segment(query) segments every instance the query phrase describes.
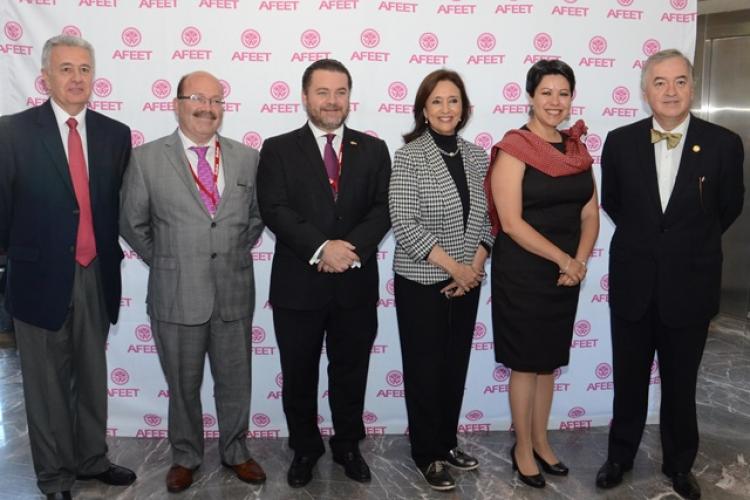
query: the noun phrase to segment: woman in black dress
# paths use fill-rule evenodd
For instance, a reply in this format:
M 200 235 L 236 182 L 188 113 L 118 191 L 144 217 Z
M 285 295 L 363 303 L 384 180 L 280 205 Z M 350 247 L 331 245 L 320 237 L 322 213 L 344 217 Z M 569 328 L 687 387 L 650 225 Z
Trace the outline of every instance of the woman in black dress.
M 591 168 L 592 160 L 580 138 L 586 127 L 580 120 L 570 130 L 558 131 L 556 127 L 569 117 L 575 79 L 572 69 L 564 62 L 543 60 L 532 66 L 527 74 L 526 89 L 532 106 L 528 123 L 522 129 L 509 131 L 493 149 L 492 170 L 488 176 L 495 213 L 491 213 L 495 228 L 500 229 L 492 251 L 492 312 L 496 360 L 512 370 L 510 382 L 510 407 L 517 441 L 511 450 L 512 463 L 522 481 L 534 487 L 543 487 L 545 483 L 536 461 L 547 474 L 566 475 L 569 469 L 554 455 L 547 438 L 547 428 L 553 393 L 553 370 L 567 364 L 581 280 L 586 276 L 586 263 L 598 235 L 599 223 L 597 198 Z

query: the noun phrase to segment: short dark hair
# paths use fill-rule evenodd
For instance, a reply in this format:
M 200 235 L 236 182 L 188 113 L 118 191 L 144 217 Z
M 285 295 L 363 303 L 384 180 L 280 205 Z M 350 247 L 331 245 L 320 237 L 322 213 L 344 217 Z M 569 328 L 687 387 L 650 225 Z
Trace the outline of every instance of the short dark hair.
M 309 87 L 313 72 L 317 70 L 323 70 L 337 72 L 345 74 L 347 77 L 349 91 L 352 87 L 352 77 L 348 70 L 340 61 L 333 59 L 320 59 L 309 65 L 305 70 L 302 77 L 302 92 L 306 94 Z
M 183 94 L 183 90 L 185 82 L 187 79 L 192 73 L 188 73 L 188 74 L 183 75 L 180 79 L 177 85 L 176 94 L 176 96 L 182 96 Z
M 426 117 L 425 119 L 424 110 L 427 100 L 434 90 L 438 83 L 442 81 L 448 81 L 456 85 L 460 92 L 462 108 L 461 119 L 457 125 L 456 130 L 457 132 L 465 126 L 471 116 L 471 104 L 462 79 L 458 73 L 454 71 L 446 69 L 438 69 L 428 74 L 421 83 L 416 93 L 413 112 L 415 121 L 413 129 L 402 136 L 406 144 L 422 135 L 427 128 Z
M 575 91 L 575 76 L 571 67 L 561 60 L 539 60 L 528 70 L 526 81 L 526 92 L 533 97 L 537 88 L 544 76 L 551 75 L 561 75 L 568 81 L 571 93 Z

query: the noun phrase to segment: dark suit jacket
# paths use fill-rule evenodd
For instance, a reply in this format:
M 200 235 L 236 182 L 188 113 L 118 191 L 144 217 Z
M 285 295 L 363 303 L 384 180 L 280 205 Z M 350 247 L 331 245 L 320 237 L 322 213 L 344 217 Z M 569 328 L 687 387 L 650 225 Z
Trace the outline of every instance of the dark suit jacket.
M 740 138 L 733 132 L 691 115 L 676 181 L 666 211 L 662 213 L 658 189 L 654 148 L 650 141 L 651 117 L 612 131 L 607 135 L 602 156 L 602 206 L 616 226 L 610 247 L 609 301 L 612 313 L 632 322 L 641 318 L 651 303 L 655 301 L 662 320 L 671 327 L 683 327 L 693 323 L 707 321 L 718 312 L 722 264 L 721 235 L 741 212 L 744 194 L 743 177 L 743 147 Z
M 8 250 L 8 264 L 5 306 L 12 317 L 52 331 L 61 328 L 70 305 L 75 267 L 75 249 L 78 220 L 78 207 L 69 173 L 67 159 L 51 104 L 47 103 L 13 115 L 0 117 L 0 248 Z M 117 320 L 121 295 L 120 265 L 123 255 L 118 242 L 119 193 L 122 176 L 132 150 L 129 127 L 88 109 L 86 117 L 89 181 L 97 255 L 109 319 L 113 324 Z
M 263 222 L 275 233 L 276 245 L 272 268 L 269 298 L 273 306 L 302 310 L 320 309 L 333 301 L 339 306 L 349 308 L 377 302 L 379 284 L 376 257 L 377 246 L 390 226 L 387 195 L 390 172 L 390 158 L 384 141 L 345 127 L 343 139 L 342 166 L 338 199 L 334 201 L 319 148 L 309 126 L 305 125 L 300 129 L 266 140 L 261 151 L 257 183 L 259 204 Z M 341 273 L 321 273 L 308 261 L 325 240 L 343 239 L 354 245 L 363 266 Z

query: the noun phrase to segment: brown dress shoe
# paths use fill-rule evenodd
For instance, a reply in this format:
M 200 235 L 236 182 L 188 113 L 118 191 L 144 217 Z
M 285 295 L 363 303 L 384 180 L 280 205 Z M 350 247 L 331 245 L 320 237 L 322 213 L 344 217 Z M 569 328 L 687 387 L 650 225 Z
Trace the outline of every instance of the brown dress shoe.
M 172 493 L 178 493 L 190 487 L 193 481 L 193 470 L 177 465 L 173 465 L 169 470 L 166 479 L 167 490 Z
M 230 465 L 226 463 L 222 463 L 222 465 L 233 470 L 239 479 L 247 483 L 256 484 L 260 484 L 266 481 L 266 474 L 262 468 L 254 459 L 250 458 L 245 462 L 234 465 Z

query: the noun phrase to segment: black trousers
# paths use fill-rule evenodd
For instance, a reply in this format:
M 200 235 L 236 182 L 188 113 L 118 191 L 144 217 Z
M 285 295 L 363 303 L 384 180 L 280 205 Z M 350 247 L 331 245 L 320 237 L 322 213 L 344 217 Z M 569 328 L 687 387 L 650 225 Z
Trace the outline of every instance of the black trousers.
M 423 285 L 396 274 L 394 279 L 397 317 L 402 357 L 405 393 L 412 456 L 417 466 L 423 467 L 431 462 L 444 459 L 449 451 L 457 445 L 457 429 L 462 403 L 479 299 L 479 286 L 462 297 L 447 299 L 440 291 L 448 282 L 431 285 Z
M 637 321 L 629 321 L 611 314 L 614 384 L 613 418 L 610 430 L 608 455 L 610 460 L 626 464 L 632 463 L 638 449 L 647 416 L 648 395 L 652 363 L 657 352 L 661 384 L 660 426 L 663 458 L 662 470 L 666 473 L 689 472 L 697 454 L 699 439 L 695 400 L 697 376 L 708 331 L 708 321 L 679 328 L 669 327 L 663 323 L 655 303 L 649 309 L 646 315 Z
M 283 380 L 282 399 L 289 432 L 289 445 L 297 454 L 314 456 L 323 454 L 325 450 L 318 426 L 318 387 L 321 352 L 324 339 L 328 358 L 328 390 L 334 433 L 329 442 L 333 453 L 342 453 L 356 448 L 359 441 L 366 436 L 362 419 L 370 353 L 377 331 L 376 303 L 352 309 L 343 309 L 333 305 L 321 310 L 296 310 L 274 307 L 273 320 L 280 356 Z

